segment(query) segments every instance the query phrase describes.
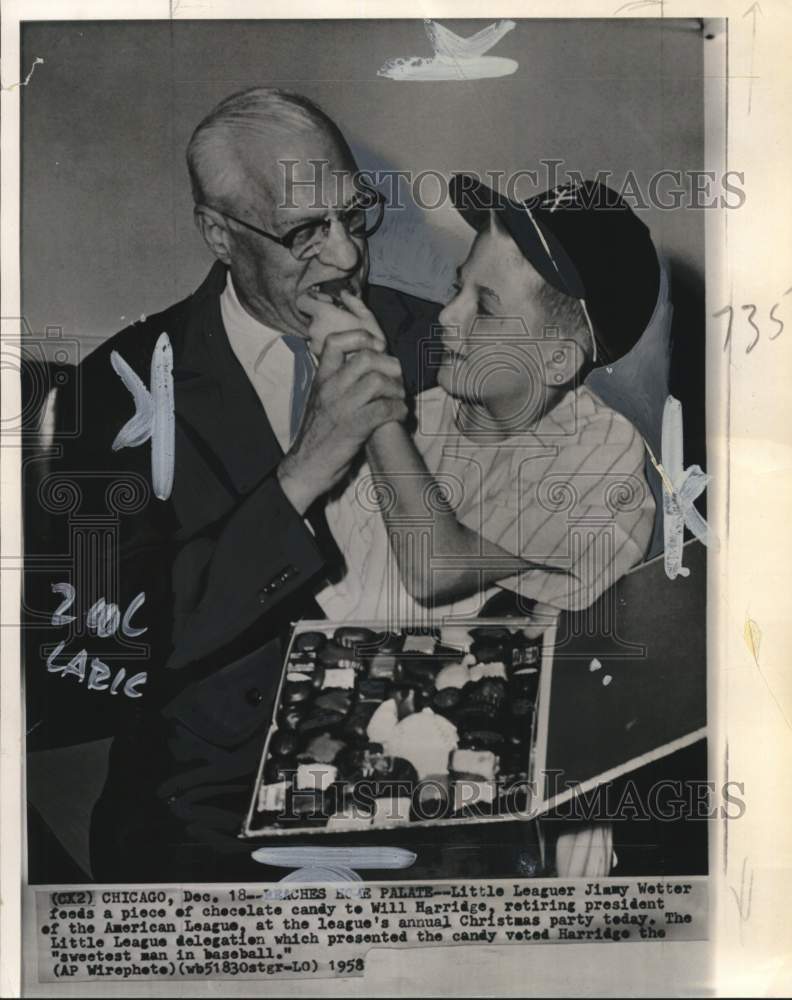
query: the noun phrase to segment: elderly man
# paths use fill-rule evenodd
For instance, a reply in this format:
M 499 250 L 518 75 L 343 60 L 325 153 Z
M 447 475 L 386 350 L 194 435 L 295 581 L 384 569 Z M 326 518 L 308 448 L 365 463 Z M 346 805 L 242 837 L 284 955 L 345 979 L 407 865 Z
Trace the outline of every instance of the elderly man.
M 144 494 L 116 506 L 120 521 L 115 564 L 72 570 L 75 589 L 71 641 L 53 652 L 53 629 L 37 634 L 28 649 L 29 726 L 37 726 L 38 745 L 113 735 L 108 778 L 94 812 L 91 831 L 93 876 L 100 880 L 205 880 L 256 877 L 248 846 L 237 839 L 280 672 L 282 636 L 295 618 L 320 615 L 311 598 L 338 555 L 321 520 L 322 497 L 339 481 L 376 427 L 406 415 L 404 383 L 415 386 L 419 377 L 417 345 L 436 317 L 433 305 L 384 289 L 368 288 L 367 299 L 385 331 L 393 358 L 366 329 L 338 331 L 326 306 L 343 286 L 358 293 L 367 289 L 367 239 L 382 220 L 382 205 L 356 186 L 354 158 L 336 125 L 310 101 L 297 95 L 259 88 L 227 98 L 197 127 L 188 147 L 197 226 L 216 261 L 203 285 L 185 300 L 116 334 L 83 362 L 76 382 L 82 421 L 80 438 L 66 443 L 55 473 L 78 484 L 82 513 L 100 519 L 113 509 L 113 482 Z M 149 446 L 113 449 L 115 437 L 134 412 L 133 400 L 116 375 L 125 363 L 148 387 L 154 347 L 163 332 L 172 344 L 175 409 L 175 465 L 172 490 L 164 500 L 153 496 Z M 85 626 L 84 611 L 101 599 L 135 610 L 117 630 Z M 116 678 L 121 670 L 139 679 L 125 689 L 67 664 L 79 643 Z M 63 516 L 45 551 L 73 551 Z M 326 344 L 317 367 L 307 347 L 308 333 Z M 79 402 L 64 393 L 59 408 L 69 410 Z

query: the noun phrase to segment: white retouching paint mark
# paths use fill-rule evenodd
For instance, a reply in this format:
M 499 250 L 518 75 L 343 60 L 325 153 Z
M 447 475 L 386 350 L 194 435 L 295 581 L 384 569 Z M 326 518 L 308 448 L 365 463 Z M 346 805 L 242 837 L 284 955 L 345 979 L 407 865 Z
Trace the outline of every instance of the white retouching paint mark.
M 609 674 L 605 674 L 602 679 L 602 685 L 607 687 L 612 683 L 613 677 Z
M 151 438 L 152 487 L 155 494 L 160 500 L 166 500 L 171 494 L 174 476 L 175 454 L 175 428 L 172 347 L 167 333 L 162 333 L 156 342 L 152 356 L 150 376 L 151 391 L 148 390 L 140 378 L 117 351 L 111 352 L 111 364 L 132 396 L 135 404 L 135 414 L 119 431 L 112 445 L 114 451 L 127 447 L 138 447 Z
M 670 394 L 666 399 L 663 415 L 661 444 L 662 454 L 662 464 L 657 461 L 647 444 L 650 459 L 661 477 L 663 488 L 664 538 L 664 559 L 666 575 L 673 580 L 679 575 L 686 577 L 690 571 L 682 565 L 684 530 L 685 526 L 705 545 L 709 544 L 712 537 L 707 523 L 694 506 L 694 501 L 705 489 L 710 479 L 697 464 L 684 470 L 683 459 L 683 420 L 681 403 Z
M 250 855 L 254 861 L 271 866 L 298 869 L 281 878 L 280 882 L 295 882 L 330 883 L 363 881 L 354 869 L 381 869 L 390 870 L 407 868 L 413 865 L 418 856 L 413 852 L 402 848 L 388 847 L 314 848 L 310 847 L 278 848 L 259 848 Z M 289 890 L 272 889 L 264 890 L 265 898 L 284 898 Z
M 426 31 L 435 53 L 431 58 L 413 57 L 390 59 L 377 71 L 379 76 L 401 81 L 432 81 L 469 80 L 500 77 L 512 74 L 520 67 L 516 60 L 485 55 L 499 40 L 516 26 L 514 20 L 502 20 L 492 24 L 468 38 L 463 38 L 436 22 L 428 19 L 424 22 Z
M 38 64 L 44 64 L 44 59 L 40 57 L 35 57 L 30 69 L 24 81 L 19 82 L 6 86 L 2 87 L 2 90 L 12 91 L 20 87 L 24 87 L 28 85 Z
M 590 663 L 588 668 L 590 672 L 595 672 L 602 669 L 602 664 L 597 658 L 593 658 Z

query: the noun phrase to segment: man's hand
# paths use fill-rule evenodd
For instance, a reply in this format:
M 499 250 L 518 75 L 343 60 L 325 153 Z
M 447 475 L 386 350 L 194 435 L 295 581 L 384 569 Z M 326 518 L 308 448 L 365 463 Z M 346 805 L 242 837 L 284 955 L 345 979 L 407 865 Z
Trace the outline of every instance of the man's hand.
M 360 448 L 376 428 L 387 422 L 404 420 L 407 414 L 401 368 L 398 360 L 384 353 L 384 343 L 368 330 L 357 329 L 327 334 L 324 341 L 319 364 L 298 436 L 279 466 L 278 476 L 283 491 L 298 513 L 303 514 L 317 497 L 328 491 L 344 474 Z
M 355 330 L 366 330 L 381 344 L 380 349 L 384 351 L 387 345 L 385 337 L 376 318 L 360 298 L 345 290 L 341 290 L 339 294 L 343 307 L 338 306 L 329 295 L 319 292 L 304 296 L 300 301 L 300 307 L 312 317 L 308 330 L 309 345 L 315 357 L 321 357 L 327 337 L 333 333 Z

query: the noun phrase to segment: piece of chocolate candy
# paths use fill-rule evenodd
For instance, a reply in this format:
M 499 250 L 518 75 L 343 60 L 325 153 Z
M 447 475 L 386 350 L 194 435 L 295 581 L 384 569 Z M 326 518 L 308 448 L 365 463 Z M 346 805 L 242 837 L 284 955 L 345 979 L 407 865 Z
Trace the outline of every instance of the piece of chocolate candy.
M 527 699 L 535 703 L 537 697 L 539 678 L 539 670 L 536 668 L 525 668 L 513 674 L 509 682 L 509 699 L 512 701 L 519 699 Z
M 353 691 L 356 681 L 356 672 L 354 668 L 349 667 L 326 668 L 322 686 L 323 690 L 328 688 L 343 689 L 347 691 Z
M 321 763 L 332 764 L 340 752 L 345 749 L 346 745 L 342 740 L 334 738 L 327 733 L 324 733 L 312 739 L 307 745 L 304 752 L 305 757 L 307 761 L 312 760 Z M 303 754 L 299 754 L 298 759 L 302 758 Z
M 291 756 L 279 756 L 277 757 L 270 757 L 267 761 L 264 768 L 263 776 L 266 783 L 275 783 L 281 781 L 290 781 L 296 772 L 297 766 L 297 759 Z
M 285 807 L 287 790 L 290 785 L 286 780 L 273 783 L 262 783 L 259 788 L 258 795 L 257 808 L 259 812 L 263 812 L 282 813 Z
M 376 634 L 370 629 L 360 626 L 343 626 L 336 629 L 333 635 L 333 640 L 340 645 L 351 649 L 356 650 L 358 646 L 370 646 Z
M 512 670 L 516 671 L 524 667 L 539 667 L 541 660 L 541 640 L 530 640 L 524 637 L 516 637 L 512 640 L 511 649 L 511 662 Z
M 370 660 L 368 671 L 368 678 L 371 680 L 378 680 L 393 681 L 401 674 L 399 663 L 395 655 L 386 653 L 378 652 Z
M 351 713 L 344 722 L 343 731 L 344 736 L 356 743 L 367 742 L 367 726 L 378 705 L 378 701 L 360 701 L 353 709 Z
M 468 731 L 494 729 L 498 728 L 497 721 L 505 706 L 507 689 L 506 682 L 499 678 L 485 678 L 476 682 L 467 684 L 464 689 L 462 699 L 456 711 L 455 719 L 458 725 Z
M 330 639 L 318 653 L 318 661 L 326 668 L 347 668 L 351 667 L 357 670 L 362 669 L 363 665 L 361 658 L 354 653 L 354 651 L 338 643 Z
M 286 814 L 291 817 L 298 817 L 302 823 L 310 819 L 325 820 L 327 813 L 325 806 L 325 797 L 320 790 L 312 788 L 299 789 L 293 788 L 287 796 L 286 809 Z
M 469 634 L 472 640 L 476 642 L 481 641 L 488 641 L 501 643 L 506 642 L 513 636 L 511 632 L 506 626 L 488 625 L 483 626 L 477 626 L 470 629 Z
M 298 728 L 300 733 L 304 734 L 306 733 L 326 730 L 330 731 L 344 719 L 344 713 L 325 709 L 319 709 L 311 712 L 300 724 Z
M 433 657 L 420 656 L 416 657 L 402 658 L 400 662 L 405 680 L 426 683 L 433 687 L 436 675 L 444 664 Z
M 295 778 L 294 785 L 295 789 L 326 791 L 337 778 L 337 768 L 329 763 L 310 762 L 299 764 Z
M 372 702 L 377 703 L 385 700 L 387 691 L 387 682 L 383 680 L 365 678 L 361 678 L 358 683 L 358 697 L 360 702 Z
M 301 673 L 309 676 L 312 675 L 316 665 L 314 660 L 308 659 L 302 655 L 299 655 L 290 657 L 288 667 L 288 674 Z
M 296 730 L 306 713 L 306 703 L 304 703 L 290 705 L 285 707 L 280 716 L 279 723 L 280 728 L 287 730 Z
M 373 772 L 368 780 L 371 782 L 370 789 L 375 798 L 397 795 L 410 795 L 412 791 L 418 784 L 418 777 L 414 766 L 404 758 L 388 756 L 389 755 L 372 755 L 370 759 L 373 768 Z
M 345 714 L 349 712 L 352 702 L 352 693 L 347 690 L 336 688 L 322 691 L 315 699 L 314 703 L 317 708 L 323 709 L 327 709 Z
M 479 663 L 486 663 L 498 661 L 505 662 L 508 658 L 507 648 L 505 644 L 489 638 L 474 641 L 471 645 L 471 653 Z
M 500 732 L 492 730 L 474 730 L 472 731 L 466 731 L 460 735 L 459 748 L 486 751 L 490 751 L 497 754 L 502 752 L 506 743 L 506 737 Z
M 450 771 L 458 777 L 468 777 L 478 780 L 493 780 L 496 774 L 498 763 L 497 756 L 490 751 L 481 751 L 466 749 L 457 749 L 452 752 L 450 766 Z
M 509 705 L 509 718 L 507 729 L 510 741 L 528 745 L 532 735 L 535 707 L 533 701 L 526 699 L 517 699 Z
M 287 682 L 284 687 L 282 700 L 284 705 L 294 705 L 305 701 L 310 697 L 313 692 L 312 682 L 306 681 Z
M 460 662 L 465 653 L 465 649 L 454 645 L 447 645 L 439 641 L 435 646 L 433 653 L 433 658 L 437 660 L 439 666 L 455 662 Z M 468 646 L 466 641 L 465 646 Z
M 404 641 L 404 637 L 402 633 L 398 632 L 378 632 L 373 634 L 370 645 L 370 649 L 366 650 L 369 655 L 373 655 L 380 652 L 385 653 L 397 653 L 401 651 Z
M 413 631 L 409 630 L 405 636 L 402 648 L 405 653 L 412 652 L 431 654 L 434 652 L 436 644 L 439 639 L 439 630 L 417 630 Z
M 269 745 L 271 753 L 279 757 L 293 756 L 296 752 L 298 745 L 298 737 L 295 732 L 287 730 L 279 730 L 272 738 Z
M 321 632 L 310 631 L 301 633 L 295 637 L 292 648 L 301 653 L 312 654 L 316 654 L 323 648 L 327 641 L 327 637 Z
M 454 711 L 461 701 L 462 695 L 461 689 L 454 687 L 447 687 L 435 693 L 432 699 L 432 709 L 438 713 L 447 717 L 453 714 Z

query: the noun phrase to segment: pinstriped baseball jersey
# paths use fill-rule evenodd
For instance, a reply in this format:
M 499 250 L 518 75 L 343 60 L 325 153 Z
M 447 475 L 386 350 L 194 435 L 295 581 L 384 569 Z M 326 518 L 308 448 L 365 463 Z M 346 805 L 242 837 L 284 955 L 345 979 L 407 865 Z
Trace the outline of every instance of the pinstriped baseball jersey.
M 530 565 L 516 576 L 507 566 L 498 585 L 558 609 L 583 609 L 643 558 L 651 536 L 656 505 L 644 476 L 644 444 L 634 426 L 584 386 L 568 393 L 528 431 L 497 441 L 468 440 L 456 426 L 457 402 L 439 386 L 417 397 L 418 424 L 414 439 L 439 489 L 445 493 L 461 523 Z M 327 520 L 347 563 L 346 578 L 320 592 L 317 599 L 331 619 L 406 620 L 474 615 L 498 587 L 450 604 L 421 609 L 403 588 L 372 486 L 371 472 L 365 464 L 339 497 L 327 503 Z M 426 496 L 426 523 L 416 524 L 416 557 L 448 565 L 449 554 L 437 550 L 431 531 L 433 498 Z

